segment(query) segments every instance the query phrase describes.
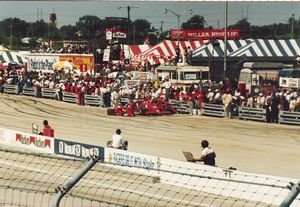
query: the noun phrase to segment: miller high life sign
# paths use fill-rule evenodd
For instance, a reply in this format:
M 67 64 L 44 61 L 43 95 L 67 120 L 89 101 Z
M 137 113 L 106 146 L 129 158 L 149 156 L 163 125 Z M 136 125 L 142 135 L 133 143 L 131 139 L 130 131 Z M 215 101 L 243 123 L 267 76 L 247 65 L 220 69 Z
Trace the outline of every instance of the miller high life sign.
M 224 30 L 220 29 L 210 30 L 179 30 L 179 31 L 174 29 L 170 31 L 170 36 L 172 40 L 178 40 L 176 39 L 183 40 L 192 40 L 207 39 L 211 39 L 224 38 L 225 33 Z M 236 38 L 240 38 L 240 30 L 238 29 L 230 29 L 232 30 L 227 30 L 227 38 L 231 39 Z

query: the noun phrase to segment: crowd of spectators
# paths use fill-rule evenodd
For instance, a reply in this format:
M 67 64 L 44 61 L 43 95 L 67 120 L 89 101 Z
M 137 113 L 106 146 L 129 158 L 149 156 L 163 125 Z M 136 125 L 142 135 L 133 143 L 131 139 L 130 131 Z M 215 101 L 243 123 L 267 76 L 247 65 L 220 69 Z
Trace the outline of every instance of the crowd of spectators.
M 74 93 L 78 95 L 79 104 L 84 104 L 84 94 L 90 95 L 103 96 L 103 107 L 111 107 L 115 108 L 120 102 L 120 98 L 127 98 L 130 100 L 147 100 L 154 101 L 158 99 L 165 101 L 171 99 L 175 99 L 184 102 L 188 102 L 192 105 L 194 109 L 201 109 L 203 103 L 222 104 L 229 107 L 231 112 L 240 106 L 260 108 L 265 108 L 269 115 L 266 122 L 278 122 L 278 116 L 279 110 L 295 112 L 300 112 L 300 97 L 296 90 L 279 89 L 275 91 L 265 94 L 260 93 L 256 95 L 247 92 L 243 94 L 239 89 L 228 89 L 224 84 L 217 88 L 205 88 L 198 84 L 194 84 L 186 91 L 179 87 L 175 88 L 167 77 L 162 81 L 134 82 L 130 84 L 124 84 L 126 80 L 130 80 L 131 76 L 130 72 L 125 72 L 124 66 L 120 65 L 115 66 L 105 65 L 100 65 L 94 74 L 85 74 L 70 70 L 55 70 L 51 73 L 37 72 L 33 72 L 22 70 L 18 70 L 10 68 L 0 71 L 0 92 L 3 93 L 4 89 L 3 87 L 4 83 L 18 85 L 18 94 L 21 95 L 24 87 L 50 88 L 55 90 L 57 99 L 62 102 L 63 92 Z
M 64 53 L 71 54 L 91 54 L 92 52 L 91 48 L 90 48 L 86 45 L 71 44 L 67 44 L 62 47 L 56 49 L 48 45 L 42 45 L 37 49 L 30 52 L 35 53 L 53 53 L 58 54 L 56 53 L 66 54 Z

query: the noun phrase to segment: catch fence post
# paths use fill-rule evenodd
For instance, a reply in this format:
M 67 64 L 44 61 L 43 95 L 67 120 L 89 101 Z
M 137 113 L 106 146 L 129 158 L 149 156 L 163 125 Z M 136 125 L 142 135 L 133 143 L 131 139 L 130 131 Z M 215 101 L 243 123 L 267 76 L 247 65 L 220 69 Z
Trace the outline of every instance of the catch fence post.
M 280 205 L 279 207 L 289 207 L 296 198 L 300 192 L 300 182 L 299 180 L 297 184 L 291 183 L 289 184 L 291 185 L 287 187 L 291 190 L 287 196 Z
M 91 158 L 81 170 L 76 174 L 66 183 L 64 187 L 60 188 L 62 187 L 55 188 L 57 193 L 55 198 L 54 207 L 59 207 L 60 202 L 62 198 L 66 195 L 68 191 L 70 191 L 75 184 L 93 167 L 98 161 L 100 158 L 101 157 L 91 157 Z

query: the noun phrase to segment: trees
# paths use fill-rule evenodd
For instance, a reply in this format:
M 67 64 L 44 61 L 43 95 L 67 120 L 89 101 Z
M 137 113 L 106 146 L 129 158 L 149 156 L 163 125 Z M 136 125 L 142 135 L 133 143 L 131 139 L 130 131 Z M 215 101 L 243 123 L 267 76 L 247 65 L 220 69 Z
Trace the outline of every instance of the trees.
M 77 27 L 76 26 L 68 25 L 66 26 L 62 26 L 60 29 L 61 38 L 65 40 L 74 40 L 78 39 Z
M 248 18 L 244 18 L 240 20 L 235 23 L 235 24 L 228 26 L 228 29 L 239 29 L 240 31 L 240 36 L 243 38 L 251 38 L 251 26 L 247 19 Z
M 22 38 L 27 36 L 27 32 L 28 24 L 23 20 L 18 19 L 20 18 L 7 18 L 9 19 L 4 19 L 4 20 L 0 22 L 0 31 L 2 31 L 2 33 L 1 42 L 2 42 L 6 45 L 11 45 L 9 44 L 15 45 L 19 45 Z
M 82 36 L 80 37 L 83 39 L 90 40 L 95 39 L 96 34 L 99 30 L 103 29 L 103 24 L 102 20 L 97 17 L 98 16 L 87 15 L 86 16 L 80 17 L 78 21 L 77 23 L 76 21 L 76 26 L 78 30 L 78 32 L 80 32 Z
M 194 15 L 194 16 L 187 20 L 186 22 L 182 23 L 181 28 L 184 29 L 204 29 L 206 26 L 206 22 L 203 16 L 198 15 Z

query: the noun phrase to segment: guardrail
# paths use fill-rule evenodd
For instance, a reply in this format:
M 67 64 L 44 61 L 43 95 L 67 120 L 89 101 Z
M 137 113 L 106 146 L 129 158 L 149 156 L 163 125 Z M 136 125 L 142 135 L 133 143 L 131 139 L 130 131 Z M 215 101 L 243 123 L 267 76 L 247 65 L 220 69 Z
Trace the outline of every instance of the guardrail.
M 293 124 L 300 125 L 300 112 L 293 112 L 281 111 L 279 117 L 279 123 L 282 124 Z
M 4 84 L 4 93 L 11 94 L 18 94 L 18 85 Z
M 42 88 L 41 93 L 42 93 L 42 97 L 47 98 L 49 98 L 54 99 L 56 95 L 55 90 L 50 88 Z
M 24 86 L 22 94 L 28 96 L 37 96 L 37 88 L 35 87 L 28 87 Z
M 201 114 L 204 115 L 209 116 L 222 117 L 226 116 L 224 114 L 224 107 L 223 105 L 213 104 L 204 103 L 202 106 L 202 109 Z
M 63 100 L 64 102 L 73 103 L 78 103 L 77 94 L 73 93 L 63 92 Z
M 261 121 L 265 122 L 266 120 L 266 109 L 257 108 L 245 107 L 239 107 L 239 119 L 250 120 Z
M 178 101 L 180 100 L 169 99 L 169 103 L 176 109 L 179 114 L 189 114 L 190 112 L 190 108 L 188 104 L 184 102 Z
M 86 95 L 84 95 L 85 105 L 96 106 L 103 106 L 103 97 L 99 96 L 89 95 L 84 94 Z

